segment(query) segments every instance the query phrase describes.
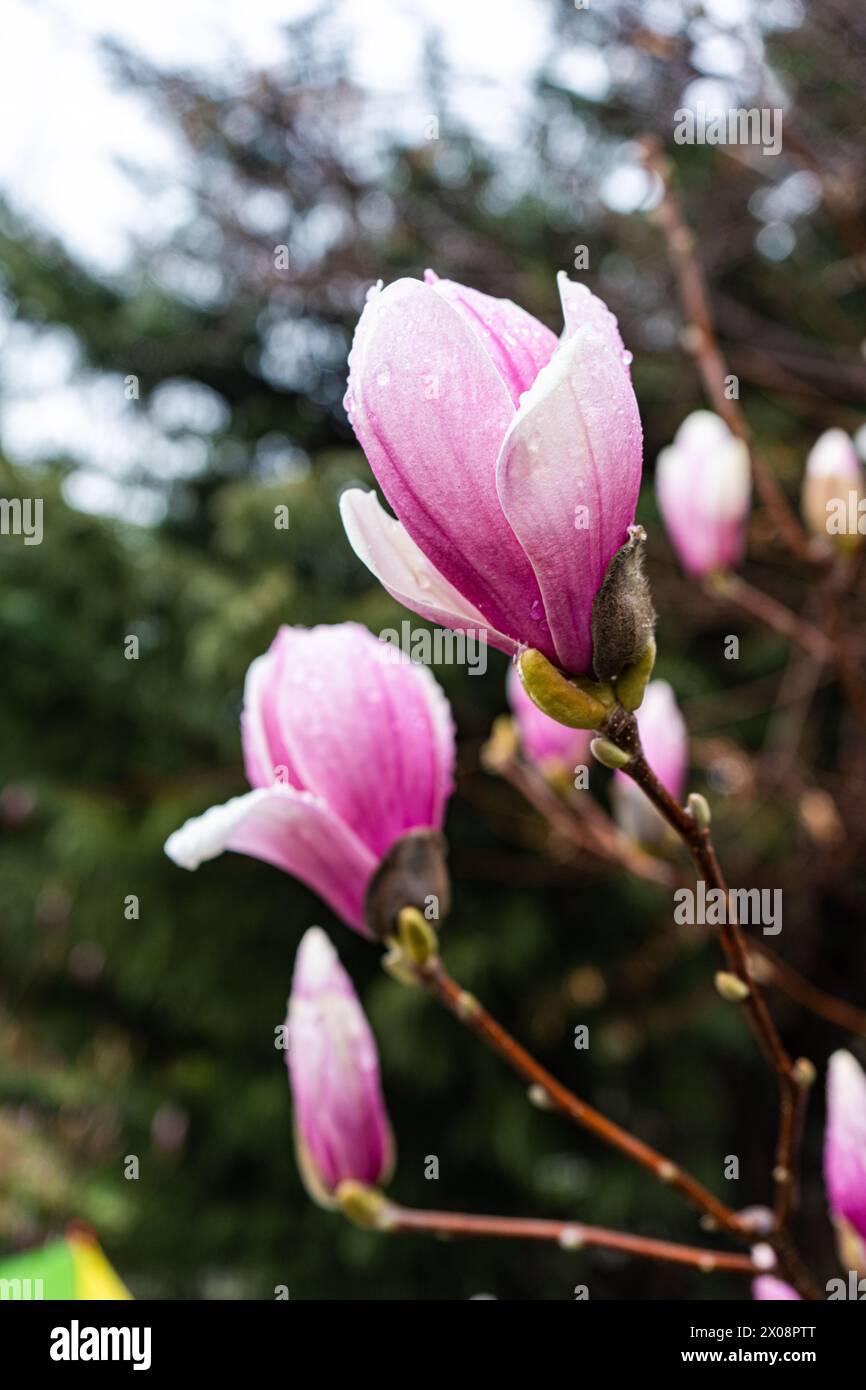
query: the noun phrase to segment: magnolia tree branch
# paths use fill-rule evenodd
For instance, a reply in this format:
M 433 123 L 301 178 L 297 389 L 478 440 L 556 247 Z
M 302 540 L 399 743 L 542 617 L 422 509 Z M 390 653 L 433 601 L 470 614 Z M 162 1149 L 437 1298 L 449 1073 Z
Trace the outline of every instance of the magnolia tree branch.
M 657 1180 L 679 1192 L 712 1220 L 715 1225 L 741 1237 L 755 1238 L 755 1230 L 687 1172 L 583 1101 L 556 1079 L 492 1017 L 474 996 L 463 990 L 448 973 L 437 955 L 417 970 L 417 977 L 431 995 L 446 1007 L 457 1019 L 485 1041 L 526 1083 L 546 1099 L 547 1103 L 651 1173 Z
M 739 576 L 730 572 L 721 572 L 710 578 L 705 587 L 714 598 L 729 599 L 769 627 L 796 644 L 821 663 L 836 661 L 837 655 L 833 643 L 822 631 L 771 596 L 749 584 Z
M 671 166 L 657 137 L 648 135 L 641 140 L 645 168 L 659 179 L 662 190 L 661 200 L 652 214 L 665 235 L 683 309 L 688 325 L 686 344 L 694 359 L 713 407 L 734 434 L 744 442 L 748 450 L 755 485 L 787 546 L 802 562 L 821 569 L 825 562 L 814 550 L 772 471 L 757 447 L 737 399 L 730 397 L 727 390 L 729 372 L 716 336 L 705 279 L 695 249 L 695 239 L 683 216 L 679 198 L 673 184 Z
M 749 1255 L 699 1248 L 567 1221 L 529 1218 L 518 1218 L 408 1209 L 388 1202 L 379 1218 L 382 1229 L 397 1233 L 421 1233 L 452 1237 L 485 1237 L 525 1239 L 554 1242 L 568 1251 L 592 1247 L 619 1251 L 641 1258 L 689 1266 L 706 1273 L 727 1271 L 753 1275 L 762 1271 Z
M 787 1227 L 797 1190 L 798 1153 L 806 1098 L 815 1070 L 805 1059 L 792 1061 L 773 1022 L 751 968 L 748 951 L 707 825 L 702 825 L 692 812 L 681 807 L 664 787 L 647 762 L 642 749 L 635 716 L 617 705 L 606 721 L 604 735 L 629 758 L 622 770 L 636 783 L 685 844 L 702 879 L 709 887 L 722 891 L 728 908 L 720 928 L 720 940 L 729 969 L 739 982 L 738 1000 L 746 1011 L 765 1058 L 776 1075 L 780 1101 L 780 1114 L 773 1177 L 776 1194 L 774 1208 L 777 1227 L 771 1239 L 782 1266 L 799 1292 L 809 1298 L 815 1294 L 790 1244 Z
M 817 987 L 781 958 L 762 941 L 750 940 L 747 947 L 753 976 L 761 983 L 775 986 L 808 1011 L 845 1031 L 866 1039 L 866 1011 Z

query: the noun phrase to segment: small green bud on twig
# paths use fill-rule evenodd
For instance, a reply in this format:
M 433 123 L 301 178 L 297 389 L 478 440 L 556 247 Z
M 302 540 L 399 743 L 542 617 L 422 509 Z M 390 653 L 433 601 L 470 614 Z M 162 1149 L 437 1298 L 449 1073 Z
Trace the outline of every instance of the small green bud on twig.
M 805 1090 L 810 1088 L 814 1084 L 817 1074 L 815 1066 L 808 1058 L 800 1057 L 793 1063 L 792 1074 L 798 1086 Z
M 708 801 L 702 794 L 693 792 L 688 795 L 687 808 L 693 819 L 698 825 L 705 829 L 711 825 L 712 814 Z
M 530 1103 L 539 1110 L 544 1110 L 549 1111 L 555 1108 L 548 1092 L 539 1083 L 534 1083 L 529 1088 L 527 1093 Z
M 591 682 L 583 677 L 568 678 L 551 663 L 541 652 L 531 648 L 523 651 L 518 660 L 518 671 L 526 692 L 537 706 L 551 718 L 567 727 L 593 729 L 600 727 L 616 702 L 611 685 Z
M 390 1206 L 384 1195 L 377 1189 L 355 1180 L 344 1180 L 338 1186 L 335 1195 L 337 1206 L 346 1218 L 363 1229 L 388 1230 L 390 1223 Z
M 640 657 L 631 665 L 626 667 L 615 681 L 615 691 L 620 704 L 628 711 L 633 712 L 640 707 L 655 664 L 657 650 L 655 641 L 652 637 Z
M 715 976 L 715 986 L 719 994 L 728 1003 L 742 1003 L 749 997 L 750 991 L 748 984 L 738 976 L 730 972 L 718 971 Z
M 605 766 L 612 769 L 623 769 L 631 762 L 631 755 L 618 747 L 609 740 L 601 737 L 591 740 L 590 749 L 594 757 Z
M 399 911 L 397 921 L 397 939 L 400 947 L 407 959 L 416 966 L 423 967 L 434 956 L 438 954 L 439 944 L 436 931 L 417 908 L 407 906 Z

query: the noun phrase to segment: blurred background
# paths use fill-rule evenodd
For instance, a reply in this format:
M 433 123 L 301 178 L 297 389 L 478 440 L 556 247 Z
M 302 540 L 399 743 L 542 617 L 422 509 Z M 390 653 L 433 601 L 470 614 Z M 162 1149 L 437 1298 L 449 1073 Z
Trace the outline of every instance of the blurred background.
M 638 1169 L 528 1103 L 519 1084 L 432 1003 L 386 978 L 372 952 L 303 888 L 267 866 L 231 854 L 187 875 L 163 857 L 162 841 L 184 818 L 244 790 L 238 724 L 243 672 L 281 624 L 358 620 L 378 631 L 405 618 L 354 557 L 339 526 L 336 501 L 346 483 L 371 480 L 342 410 L 348 344 L 368 285 L 426 268 L 518 301 L 560 331 L 554 276 L 587 245 L 590 268 L 577 272 L 619 315 L 645 425 L 647 470 L 639 517 L 648 526 L 663 675 L 677 690 L 692 734 L 692 785 L 713 798 L 721 855 L 732 883 L 785 889 L 779 955 L 825 988 L 863 1006 L 864 741 L 831 676 L 785 642 L 684 580 L 658 522 L 651 485 L 653 459 L 686 414 L 703 403 L 653 208 L 660 193 L 639 162 L 635 137 L 655 131 L 671 153 L 743 408 L 792 499 L 808 448 L 832 424 L 855 433 L 864 421 L 864 11 L 854 0 L 731 0 L 572 4 L 524 0 L 302 4 L 284 0 L 161 0 L 119 7 L 104 0 L 6 0 L 0 28 L 0 474 L 3 497 L 44 497 L 44 543 L 0 536 L 0 1257 L 56 1236 L 73 1217 L 87 1222 L 139 1298 L 291 1298 L 568 1299 L 585 1282 L 593 1299 L 747 1297 L 743 1280 L 540 1246 L 376 1238 L 312 1206 L 296 1175 L 284 1059 L 274 1048 L 299 936 L 313 921 L 327 927 L 359 989 L 377 1035 L 400 1158 L 391 1192 L 407 1204 L 575 1219 L 694 1242 L 695 1215 Z M 715 996 L 716 945 L 672 926 L 670 892 L 578 861 L 509 787 L 480 769 L 479 751 L 504 700 L 505 659 L 492 652 L 486 678 L 438 669 L 460 727 L 460 783 L 448 817 L 456 900 L 444 933 L 449 967 L 568 1084 L 738 1205 L 768 1200 L 776 1093 L 740 1015 Z M 674 111 L 702 102 L 709 108 L 783 106 L 784 151 L 673 145 Z M 836 1271 L 820 1176 L 822 1086 L 809 1111 L 801 1236 L 823 1280 Z M 809 585 L 755 509 L 747 578 L 798 610 L 810 611 Z M 834 1047 L 866 1045 L 774 990 L 769 1000 L 792 1050 L 823 1064 Z M 727 633 L 741 635 L 740 661 L 722 656 Z M 573 1048 L 578 1023 L 591 1027 L 588 1053 Z M 740 1156 L 739 1182 L 722 1178 L 728 1154 Z M 277 504 L 289 505 L 290 530 L 273 529 Z M 440 1157 L 439 1182 L 423 1179 L 429 1154 Z M 138 1180 L 124 1177 L 125 1156 L 140 1157 Z M 139 638 L 139 660 L 124 659 L 127 636 Z

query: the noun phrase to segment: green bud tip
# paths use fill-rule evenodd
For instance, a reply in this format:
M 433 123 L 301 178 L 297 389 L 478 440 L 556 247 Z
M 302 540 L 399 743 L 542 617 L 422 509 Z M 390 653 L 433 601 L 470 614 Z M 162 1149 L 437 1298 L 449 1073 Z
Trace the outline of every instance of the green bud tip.
M 418 967 L 424 967 L 438 952 L 439 944 L 436 931 L 419 910 L 411 905 L 401 909 L 397 918 L 397 938 L 399 947 L 409 962 Z
M 579 1250 L 585 1245 L 585 1237 L 580 1227 L 576 1226 L 566 1226 L 562 1230 L 558 1237 L 557 1242 L 561 1249 L 570 1250 Z
M 548 1092 L 539 1083 L 534 1083 L 529 1088 L 527 1093 L 530 1103 L 535 1107 L 541 1110 L 552 1110 L 554 1106 Z
M 527 694 L 542 711 L 557 722 L 567 727 L 593 729 L 601 727 L 608 713 L 616 702 L 611 684 L 598 684 L 580 676 L 568 678 L 560 671 L 539 651 L 529 648 L 521 653 L 517 663 L 520 677 Z
M 808 1058 L 800 1057 L 793 1064 L 792 1074 L 797 1084 L 803 1089 L 808 1089 L 814 1084 L 817 1074 L 815 1066 Z
M 715 974 L 715 986 L 719 995 L 728 1003 L 741 1003 L 749 997 L 750 991 L 748 984 L 735 974 L 728 972 L 720 971 Z
M 626 710 L 633 712 L 640 707 L 655 664 L 657 649 L 655 639 L 651 638 L 640 657 L 634 663 L 624 669 L 615 682 L 615 690 L 618 701 Z
M 390 1205 L 381 1191 L 355 1180 L 344 1180 L 338 1186 L 335 1193 L 336 1203 L 343 1215 L 349 1220 L 363 1229 L 386 1231 L 392 1223 L 390 1216 Z
M 623 769 L 631 762 L 631 755 L 618 747 L 608 739 L 597 737 L 591 741 L 590 750 L 595 758 L 606 767 L 613 769 Z
M 694 821 L 702 828 L 706 829 L 710 826 L 712 817 L 711 809 L 707 800 L 702 794 L 693 792 L 688 795 L 687 808 Z
M 382 967 L 393 978 L 402 984 L 412 986 L 419 986 L 421 982 L 417 969 L 408 961 L 400 945 L 392 938 L 387 952 L 382 958 Z

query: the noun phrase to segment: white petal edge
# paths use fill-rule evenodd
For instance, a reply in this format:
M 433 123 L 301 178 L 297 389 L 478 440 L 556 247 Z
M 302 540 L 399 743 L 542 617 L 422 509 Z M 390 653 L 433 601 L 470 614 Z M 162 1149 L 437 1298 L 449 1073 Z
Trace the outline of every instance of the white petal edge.
M 482 614 L 436 569 L 409 535 L 401 523 L 384 510 L 375 492 L 352 487 L 342 494 L 339 505 L 344 529 L 354 552 L 394 599 L 429 621 L 457 631 L 471 630 L 484 634 L 487 642 L 511 654 L 518 650 L 518 642 L 490 626 Z

